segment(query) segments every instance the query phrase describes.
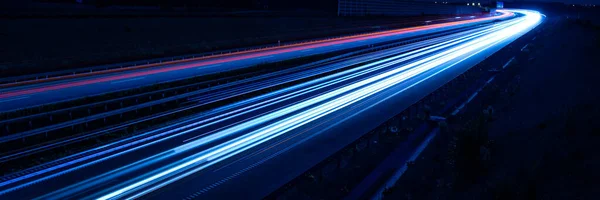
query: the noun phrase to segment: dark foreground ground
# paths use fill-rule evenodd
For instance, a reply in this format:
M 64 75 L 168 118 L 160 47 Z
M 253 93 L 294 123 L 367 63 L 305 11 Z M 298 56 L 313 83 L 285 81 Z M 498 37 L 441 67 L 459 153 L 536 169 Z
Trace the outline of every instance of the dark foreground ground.
M 386 199 L 597 199 L 600 194 L 600 171 L 600 156 L 598 146 L 600 142 L 600 107 L 597 101 L 600 97 L 598 72 L 600 64 L 600 27 L 581 20 L 568 19 L 564 16 L 549 18 L 546 28 L 530 44 L 531 53 L 523 61 L 511 66 L 511 73 L 502 74 L 467 106 L 467 111 L 455 119 L 449 119 L 447 129 L 432 142 L 394 187 L 384 193 Z

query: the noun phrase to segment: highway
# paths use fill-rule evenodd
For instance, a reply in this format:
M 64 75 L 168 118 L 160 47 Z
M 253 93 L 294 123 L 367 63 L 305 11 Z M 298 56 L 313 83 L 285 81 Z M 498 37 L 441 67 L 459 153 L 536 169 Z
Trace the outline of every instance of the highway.
M 157 129 L 38 166 L 22 173 L 0 178 L 0 199 L 132 199 L 142 197 L 160 199 L 257 199 L 263 197 L 397 113 L 452 79 L 538 25 L 543 19 L 538 12 L 523 10 L 510 10 L 504 14 L 518 13 L 518 17 L 473 29 L 382 51 L 326 65 L 301 73 L 282 75 L 281 80 L 313 76 L 340 69 L 344 70 L 282 89 L 214 109 Z M 75 79 L 59 83 L 45 83 L 41 86 L 19 86 L 27 88 L 11 90 L 2 94 L 3 99 L 25 97 L 46 94 L 50 95 L 53 91 L 74 92 L 81 86 L 94 85 L 94 93 L 98 88 L 115 89 L 101 84 L 127 80 L 136 80 L 119 84 L 119 88 L 135 86 L 143 81 L 155 82 L 146 77 L 160 70 L 161 77 L 176 78 L 176 74 L 192 68 L 196 71 L 233 67 L 225 64 L 211 68 L 201 68 L 196 63 L 176 65 L 96 78 Z M 363 40 L 380 40 L 379 36 L 370 39 L 347 41 L 344 45 L 351 46 Z M 249 85 L 243 90 L 252 90 L 270 82 L 266 81 L 260 84 Z M 308 48 L 327 51 L 333 44 Z M 235 94 L 241 92 L 231 89 L 219 95 Z M 207 65 L 219 65 L 211 61 L 200 61 Z M 10 101 L 11 106 L 17 106 L 20 101 Z M 276 59 L 271 57 L 260 54 L 265 59 Z M 57 89 L 38 89 L 45 87 L 57 87 Z M 388 37 L 402 37 L 392 34 Z M 285 53 L 276 54 L 292 56 Z
M 511 17 L 512 13 L 501 13 L 501 15 L 463 20 L 459 21 L 386 31 L 358 35 L 277 47 L 219 55 L 181 61 L 144 65 L 126 68 L 101 71 L 92 73 L 35 80 L 13 83 L 0 84 L 0 113 L 34 106 L 54 103 L 89 96 L 130 89 L 153 84 L 228 71 L 239 69 L 260 64 L 276 62 L 299 57 L 321 54 L 407 38 L 450 30 L 456 28 L 465 27 Z

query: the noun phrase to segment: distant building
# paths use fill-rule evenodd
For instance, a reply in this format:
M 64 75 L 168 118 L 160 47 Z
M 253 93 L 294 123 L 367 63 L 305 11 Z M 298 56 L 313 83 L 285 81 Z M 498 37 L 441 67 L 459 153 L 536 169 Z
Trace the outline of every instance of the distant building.
M 479 6 L 468 6 L 461 4 L 452 4 L 442 1 L 438 2 L 432 1 L 413 1 L 391 0 L 338 0 L 338 16 L 398 16 L 421 15 L 451 15 L 466 14 L 479 13 L 485 11 Z

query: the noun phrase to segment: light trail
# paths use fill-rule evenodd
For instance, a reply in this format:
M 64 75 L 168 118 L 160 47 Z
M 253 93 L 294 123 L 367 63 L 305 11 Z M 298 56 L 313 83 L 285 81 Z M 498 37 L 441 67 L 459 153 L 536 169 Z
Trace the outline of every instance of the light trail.
M 425 55 L 444 48 L 450 45 L 454 45 L 482 34 L 482 31 L 489 32 L 494 30 L 492 29 L 480 28 L 473 31 L 474 35 L 466 35 L 445 41 L 389 58 L 367 64 L 345 71 L 290 87 L 245 101 L 233 104 L 220 109 L 240 107 L 241 108 L 211 117 L 205 119 L 197 120 L 193 123 L 182 126 L 166 131 L 169 128 L 163 128 L 143 134 L 152 136 L 141 139 L 132 138 L 129 142 L 125 141 L 123 145 L 118 146 L 114 145 L 105 145 L 96 149 L 108 149 L 58 166 L 47 168 L 39 172 L 0 183 L 0 187 L 39 175 L 63 168 L 95 158 L 100 156 L 109 155 L 93 162 L 89 162 L 83 165 L 65 170 L 60 173 L 53 174 L 27 184 L 31 184 L 59 176 L 68 172 L 73 171 L 115 157 L 179 136 L 243 115 L 256 111 L 260 109 L 280 103 L 290 99 L 302 96 L 314 91 L 321 89 L 382 69 L 389 66 Z M 130 149 L 110 155 L 110 153 L 143 143 L 151 140 L 152 142 Z M 156 158 L 155 162 L 166 157 L 167 156 Z M 220 138 L 211 137 L 213 141 Z M 167 137 L 161 138 L 166 135 L 171 135 Z M 7 191 L 0 191 L 1 194 Z M 178 150 L 179 153 L 184 151 Z
M 201 147 L 207 148 L 161 167 L 151 170 L 122 183 L 111 186 L 90 196 L 97 199 L 135 198 L 140 197 L 248 150 L 347 107 L 358 103 L 392 87 L 425 73 L 432 72 L 436 74 L 449 68 L 455 64 L 500 42 L 528 31 L 540 23 L 541 18 L 539 12 L 516 10 L 524 16 L 472 31 L 440 43 L 404 53 L 300 84 L 224 107 L 216 110 L 224 111 L 200 120 L 192 118 L 187 125 L 171 129 L 164 128 L 149 132 L 146 138 L 128 143 L 117 143 L 103 146 L 104 150 L 77 161 L 86 163 L 70 167 L 74 162 L 23 178 L 19 180 L 15 179 L 0 183 L 0 188 L 38 176 L 45 175 L 34 180 L 8 189 L 0 190 L 0 196 L 5 194 L 94 164 L 173 138 L 247 115 L 253 116 L 204 133 L 205 136 L 197 138 L 156 155 L 142 159 L 49 194 L 40 198 L 61 198 L 88 190 L 103 182 L 121 177 L 133 172 Z M 432 75 L 417 82 L 421 83 Z M 98 160 L 86 161 L 94 158 Z
M 191 68 L 195 68 L 203 66 L 213 66 L 219 64 L 243 60 L 259 58 L 264 59 L 273 56 L 293 52 L 298 52 L 304 50 L 362 41 L 366 40 L 422 31 L 433 30 L 435 29 L 467 24 L 478 22 L 491 21 L 495 19 L 500 19 L 512 16 L 512 13 L 500 11 L 502 15 L 478 19 L 473 19 L 461 21 L 415 27 L 357 35 L 307 43 L 297 45 L 293 45 L 263 49 L 259 51 L 243 52 L 233 54 L 227 57 L 218 57 L 212 60 L 200 59 L 191 59 L 200 61 L 194 62 L 183 63 L 167 67 L 155 69 L 150 69 L 143 71 L 136 71 L 129 73 L 97 78 L 91 77 L 87 79 L 38 87 L 29 88 L 20 90 L 8 91 L 0 93 L 0 99 L 49 91 L 88 85 L 99 83 L 115 81 L 162 73 L 167 72 Z M 103 74 L 114 71 L 117 72 L 125 71 L 125 69 L 117 69 L 113 70 L 108 70 L 97 72 Z M 44 78 L 33 82 L 46 81 Z M 7 88 L 10 84 L 0 85 Z M 142 65 L 135 68 L 145 68 Z M 16 85 L 21 85 L 21 82 Z M 153 66 L 157 64 L 150 64 Z M 83 74 L 77 76 L 87 75 Z
M 226 137 L 231 134 L 271 121 L 284 115 L 321 102 L 325 103 L 281 120 L 266 125 L 266 126 L 186 158 L 183 163 L 154 171 L 140 180 L 98 198 L 105 199 L 120 198 L 131 193 L 138 192 L 129 198 L 135 198 L 153 191 L 237 154 L 313 121 L 361 100 L 426 71 L 431 70 L 447 62 L 488 47 L 512 36 L 529 30 L 537 25 L 541 19 L 539 13 L 527 11 L 516 11 L 524 14 L 526 16 L 501 26 L 499 30 L 477 38 L 458 46 L 418 61 L 379 75 L 302 102 L 239 125 L 232 127 L 185 145 L 176 148 L 175 151 L 185 151 L 207 143 L 214 138 Z M 174 176 L 194 167 L 196 168 L 179 176 Z M 143 190 L 144 185 L 152 186 Z

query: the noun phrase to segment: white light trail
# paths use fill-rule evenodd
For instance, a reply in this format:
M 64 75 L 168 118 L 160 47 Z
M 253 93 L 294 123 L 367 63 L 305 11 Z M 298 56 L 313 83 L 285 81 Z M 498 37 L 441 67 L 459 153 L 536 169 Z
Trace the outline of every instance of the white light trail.
M 541 15 L 535 11 L 514 10 L 526 16 L 506 22 L 494 27 L 494 31 L 489 31 L 466 39 L 454 41 L 459 45 L 453 46 L 440 52 L 414 62 L 357 82 L 300 102 L 276 111 L 216 132 L 211 135 L 183 145 L 174 149 L 176 153 L 185 151 L 254 127 L 262 127 L 205 150 L 183 159 L 175 165 L 153 171 L 130 183 L 121 186 L 97 199 L 106 199 L 121 198 L 131 194 L 130 198 L 135 198 L 155 190 L 239 153 L 256 146 L 336 111 L 344 108 L 425 72 L 435 69 L 461 57 L 478 52 L 499 42 L 528 31 L 537 25 L 541 19 Z M 394 62 L 391 58 L 384 61 L 391 63 L 378 62 L 364 66 L 375 67 L 388 67 L 401 62 Z M 319 88 L 329 86 L 321 84 Z
M 163 141 L 189 133 L 245 114 L 295 98 L 320 89 L 388 67 L 392 65 L 422 56 L 447 47 L 476 37 L 487 32 L 493 31 L 493 29 L 478 28 L 479 32 L 463 36 L 391 57 L 360 66 L 338 73 L 307 82 L 237 103 L 219 108 L 214 110 L 226 110 L 230 108 L 238 108 L 218 115 L 199 120 L 195 119 L 196 122 L 187 124 L 187 123 L 195 120 L 187 120 L 186 125 L 169 129 L 165 127 L 142 134 L 150 136 L 141 139 L 137 139 L 119 146 L 112 144 L 107 145 L 97 148 L 106 150 L 65 163 L 31 174 L 0 183 L 0 187 L 19 181 L 68 166 L 73 164 L 97 157 L 99 159 L 49 175 L 25 184 L 5 190 L 0 191 L 0 195 L 20 188 L 59 176 L 63 174 L 95 164 Z M 108 174 L 122 174 L 126 171 L 132 171 L 131 168 L 139 168 L 150 163 L 156 162 L 168 157 L 192 148 L 188 148 L 178 147 L 175 151 L 171 150 L 168 154 L 161 154 L 161 157 L 153 157 L 153 160 L 144 159 L 145 163 L 137 166 L 127 165 L 127 169 L 121 168 L 108 172 L 100 176 L 108 176 Z M 224 136 L 220 137 L 211 137 L 211 140 L 204 140 L 206 144 Z M 200 146 L 197 142 L 187 147 L 197 147 Z M 149 143 L 142 144 L 149 141 Z M 140 144 L 144 145 L 136 146 Z

